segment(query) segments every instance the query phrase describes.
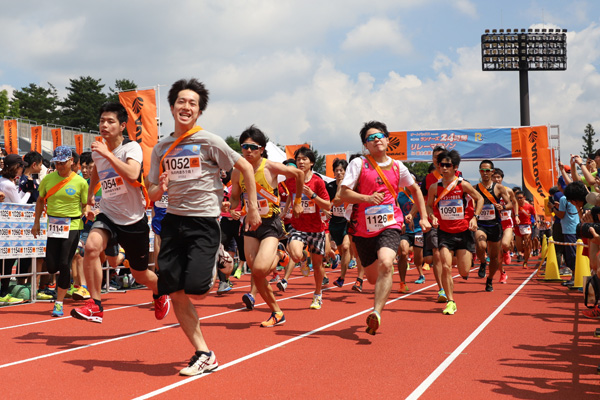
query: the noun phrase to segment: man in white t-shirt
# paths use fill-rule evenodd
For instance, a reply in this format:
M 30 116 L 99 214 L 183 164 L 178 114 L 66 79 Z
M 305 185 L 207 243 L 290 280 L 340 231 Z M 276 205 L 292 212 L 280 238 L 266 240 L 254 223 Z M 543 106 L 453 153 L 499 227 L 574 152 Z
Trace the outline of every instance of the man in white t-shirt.
M 94 213 L 91 209 L 95 203 L 94 196 L 100 185 L 102 189 L 102 199 L 99 212 L 92 227 L 86 242 L 83 264 L 88 287 L 91 297 L 83 306 L 72 310 L 71 315 L 75 318 L 101 323 L 103 318 L 103 308 L 101 302 L 102 269 L 100 259 L 100 253 L 109 247 L 119 244 L 125 251 L 132 274 L 136 281 L 152 290 L 154 299 L 155 317 L 161 321 L 170 311 L 170 302 L 167 295 L 159 296 L 157 286 L 157 275 L 148 268 L 149 244 L 149 228 L 146 213 L 146 201 L 138 181 L 142 172 L 143 153 L 140 145 L 133 141 L 125 143 L 123 133 L 128 119 L 126 109 L 120 103 L 106 103 L 101 107 L 99 129 L 103 140 L 92 143 L 91 148 L 95 167 L 91 175 L 86 215 L 88 219 L 94 220 Z

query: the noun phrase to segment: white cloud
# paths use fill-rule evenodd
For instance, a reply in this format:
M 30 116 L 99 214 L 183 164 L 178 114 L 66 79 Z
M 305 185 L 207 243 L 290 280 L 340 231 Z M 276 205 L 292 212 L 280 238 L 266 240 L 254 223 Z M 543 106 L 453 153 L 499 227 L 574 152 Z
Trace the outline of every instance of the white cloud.
M 474 18 L 478 17 L 477 8 L 473 2 L 469 0 L 455 0 L 450 2 L 450 4 L 462 13 L 470 17 Z
M 409 40 L 402 32 L 397 22 L 386 18 L 374 17 L 364 24 L 357 27 L 348 33 L 345 40 L 342 45 L 343 50 L 364 53 L 368 53 L 379 50 L 384 50 L 394 54 L 403 55 L 411 52 L 412 46 Z

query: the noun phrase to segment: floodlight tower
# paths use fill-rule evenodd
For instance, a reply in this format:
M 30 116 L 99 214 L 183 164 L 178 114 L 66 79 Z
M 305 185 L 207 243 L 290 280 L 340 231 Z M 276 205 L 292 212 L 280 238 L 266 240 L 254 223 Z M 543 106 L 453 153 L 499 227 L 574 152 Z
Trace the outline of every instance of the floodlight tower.
M 481 36 L 482 66 L 482 71 L 519 71 L 520 103 L 520 126 L 530 126 L 528 71 L 564 71 L 567 67 L 567 56 L 566 29 L 535 29 L 508 30 L 499 29 L 499 33 L 496 29 L 488 30 Z

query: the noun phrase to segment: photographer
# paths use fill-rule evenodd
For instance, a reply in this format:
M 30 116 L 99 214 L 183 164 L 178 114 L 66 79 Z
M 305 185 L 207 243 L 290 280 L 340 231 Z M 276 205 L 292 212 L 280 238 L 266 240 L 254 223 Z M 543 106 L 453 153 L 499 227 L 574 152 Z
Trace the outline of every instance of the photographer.
M 585 204 L 588 191 L 585 185 L 581 182 L 574 182 L 567 185 L 564 192 L 564 197 L 560 199 L 558 210 L 554 212 L 559 219 L 560 217 L 564 241 L 567 243 L 576 243 L 577 239 L 577 226 L 580 221 L 579 212 Z M 570 280 L 563 282 L 563 286 L 573 286 L 575 274 L 575 268 L 576 246 L 572 246 L 566 245 L 564 249 L 564 254 L 567 267 L 573 272 Z
M 597 234 L 600 233 L 600 194 L 596 193 L 591 193 L 586 196 L 587 203 L 593 205 L 592 210 L 586 210 L 581 218 L 581 223 L 577 227 L 577 237 L 589 238 L 590 268 L 592 272 L 592 277 L 596 274 L 596 278 L 600 278 L 599 260 L 597 255 L 600 248 L 600 236 Z M 600 308 L 596 305 L 591 309 L 581 312 L 586 318 L 600 318 Z M 587 302 L 593 301 L 597 295 L 592 287 L 590 291 L 590 286 L 586 283 L 585 287 L 587 296 Z

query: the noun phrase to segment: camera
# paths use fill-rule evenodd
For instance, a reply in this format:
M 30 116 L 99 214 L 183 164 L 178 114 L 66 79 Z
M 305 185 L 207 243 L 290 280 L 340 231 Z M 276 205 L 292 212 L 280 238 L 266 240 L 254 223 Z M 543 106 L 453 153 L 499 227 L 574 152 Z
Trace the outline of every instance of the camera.
M 576 227 L 576 234 L 577 238 L 583 238 L 592 239 L 593 235 L 589 232 L 589 228 L 594 228 L 595 232 L 600 235 L 600 223 L 596 222 L 594 223 L 579 223 Z

